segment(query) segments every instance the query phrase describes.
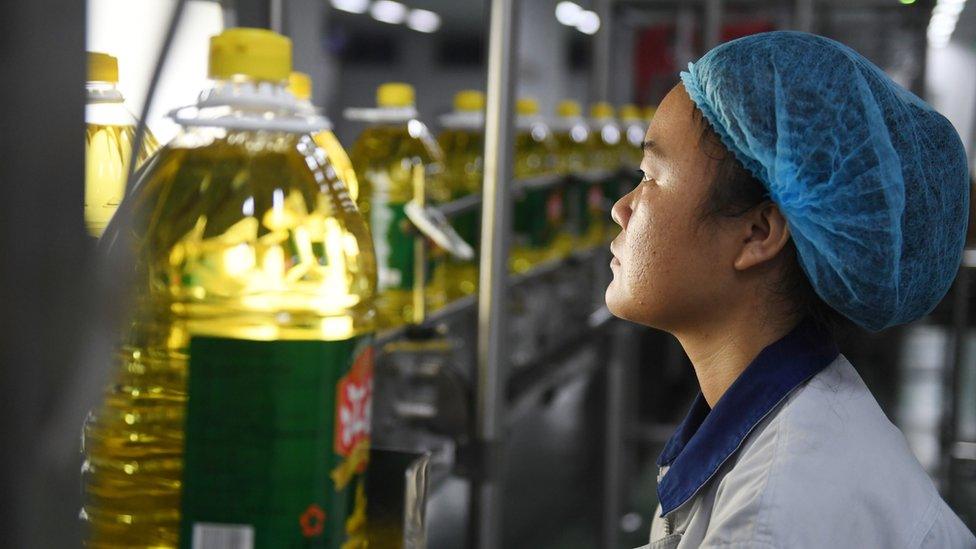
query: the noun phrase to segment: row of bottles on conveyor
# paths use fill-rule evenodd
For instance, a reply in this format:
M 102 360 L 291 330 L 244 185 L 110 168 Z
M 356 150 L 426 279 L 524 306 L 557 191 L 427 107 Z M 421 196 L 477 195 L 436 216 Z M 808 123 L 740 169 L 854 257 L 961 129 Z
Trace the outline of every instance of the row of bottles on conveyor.
M 638 168 L 641 160 L 644 131 L 653 110 L 640 111 L 635 105 L 621 107 L 619 122 L 611 104 L 600 102 L 592 106 L 589 118 L 584 117 L 579 103 L 567 100 L 557 106 L 558 117 L 549 123 L 540 115 L 538 103 L 533 98 L 522 98 L 517 101 L 514 171 L 514 180 L 531 184 L 517 186 L 513 219 L 513 243 L 510 261 L 511 272 L 523 273 L 544 262 L 564 258 L 573 252 L 601 245 L 609 235 L 608 207 L 626 193 L 634 177 L 631 172 L 621 173 L 624 167 Z M 477 91 L 465 90 L 456 95 L 454 112 L 441 117 L 442 132 L 439 137 L 446 159 L 451 201 L 479 193 L 482 176 L 484 95 Z M 458 283 L 448 293 L 449 299 L 473 293 L 477 282 L 477 263 L 469 262 L 450 271 Z M 467 239 L 478 239 L 477 212 L 457 217 L 453 225 Z M 547 177 L 568 178 L 568 183 L 535 185 Z

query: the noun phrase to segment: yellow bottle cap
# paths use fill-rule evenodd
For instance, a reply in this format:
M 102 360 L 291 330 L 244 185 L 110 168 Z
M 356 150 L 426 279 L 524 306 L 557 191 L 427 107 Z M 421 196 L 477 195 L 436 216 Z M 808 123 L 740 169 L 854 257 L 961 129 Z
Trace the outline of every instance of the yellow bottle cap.
M 632 104 L 626 104 L 621 106 L 619 111 L 621 119 L 629 121 L 637 120 L 641 120 L 641 113 L 637 106 Z
M 642 112 L 644 120 L 651 120 L 656 112 L 656 107 L 652 106 L 645 106 Z
M 118 62 L 116 57 L 100 52 L 88 52 L 88 80 L 91 81 L 118 83 Z
M 476 90 L 462 90 L 457 93 L 454 98 L 454 106 L 455 110 L 460 111 L 479 112 L 485 109 L 485 94 Z
M 523 116 L 533 116 L 539 114 L 539 106 L 537 101 L 533 98 L 521 98 L 517 100 L 516 107 L 517 114 Z
M 609 102 L 598 102 L 591 105 L 590 112 L 590 116 L 593 118 L 612 118 L 614 115 L 614 108 Z
M 377 90 L 376 100 L 379 107 L 384 108 L 409 107 L 414 106 L 415 102 L 415 92 L 413 86 L 405 83 L 393 82 L 381 84 Z
M 291 69 L 292 45 L 291 40 L 286 37 L 265 29 L 249 28 L 232 28 L 210 38 L 209 70 L 208 74 L 211 79 L 226 80 L 236 75 L 240 75 L 259 80 L 282 82 L 288 80 Z
M 288 89 L 298 100 L 310 100 L 312 93 L 312 82 L 310 76 L 305 73 L 297 71 L 290 72 L 289 79 Z
M 581 107 L 578 102 L 570 100 L 563 100 L 557 106 L 557 114 L 562 117 L 577 117 L 581 115 Z

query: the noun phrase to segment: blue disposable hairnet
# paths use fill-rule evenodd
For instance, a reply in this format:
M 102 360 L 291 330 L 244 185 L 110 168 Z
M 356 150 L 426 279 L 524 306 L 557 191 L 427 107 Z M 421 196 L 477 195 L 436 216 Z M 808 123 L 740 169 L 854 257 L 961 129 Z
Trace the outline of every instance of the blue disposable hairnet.
M 747 37 L 717 46 L 680 75 L 687 92 L 735 157 L 762 183 L 787 219 L 802 267 L 818 295 L 834 309 L 866 329 L 876 330 L 911 321 L 931 311 L 947 292 L 960 264 L 967 223 L 969 187 L 967 160 L 960 139 L 950 123 L 925 102 L 892 81 L 881 70 L 853 50 L 828 38 L 797 32 L 772 32 Z

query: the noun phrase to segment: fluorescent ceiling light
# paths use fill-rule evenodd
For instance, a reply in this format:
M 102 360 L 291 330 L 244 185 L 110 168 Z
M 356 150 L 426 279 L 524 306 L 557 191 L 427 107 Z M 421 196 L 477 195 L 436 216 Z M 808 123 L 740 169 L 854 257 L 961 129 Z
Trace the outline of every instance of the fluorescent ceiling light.
M 407 26 L 410 28 L 419 32 L 430 33 L 436 32 L 440 28 L 441 22 L 440 16 L 436 13 L 428 10 L 418 9 L 411 10 L 407 19 Z
M 569 1 L 560 1 L 555 8 L 555 15 L 558 22 L 564 25 L 574 27 L 578 25 L 583 10 L 580 6 L 573 2 Z
M 369 6 L 369 0 L 331 0 L 331 5 L 336 9 L 352 13 L 361 14 L 366 12 Z
M 576 28 L 581 32 L 592 35 L 596 33 L 600 28 L 601 22 L 599 17 L 594 11 L 585 10 L 581 12 Z
M 404 4 L 391 0 L 377 0 L 372 5 L 370 9 L 370 13 L 373 18 L 381 22 L 392 24 L 400 24 L 404 22 L 407 16 L 408 9 Z

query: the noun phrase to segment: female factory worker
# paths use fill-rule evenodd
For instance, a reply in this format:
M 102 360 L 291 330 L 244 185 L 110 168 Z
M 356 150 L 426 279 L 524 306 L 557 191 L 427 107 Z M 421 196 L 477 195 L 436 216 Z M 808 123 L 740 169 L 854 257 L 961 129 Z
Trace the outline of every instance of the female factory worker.
M 652 525 L 650 548 L 935 548 L 976 547 L 976 539 L 941 498 L 905 442 L 830 337 L 832 321 L 840 317 L 873 331 L 908 322 L 928 313 L 948 290 L 959 266 L 967 221 L 968 191 L 966 158 L 960 140 L 948 121 L 857 53 L 834 41 L 803 33 L 779 32 L 752 36 L 721 45 L 692 65 L 662 102 L 646 134 L 641 183 L 613 206 L 612 216 L 623 230 L 612 244 L 614 278 L 606 293 L 607 306 L 619 317 L 671 332 L 689 355 L 702 391 L 660 457 L 659 506 Z

